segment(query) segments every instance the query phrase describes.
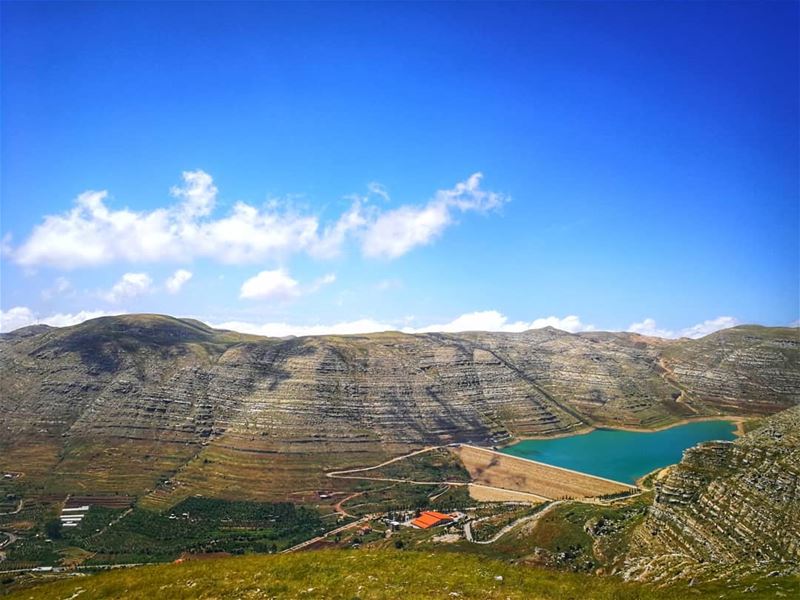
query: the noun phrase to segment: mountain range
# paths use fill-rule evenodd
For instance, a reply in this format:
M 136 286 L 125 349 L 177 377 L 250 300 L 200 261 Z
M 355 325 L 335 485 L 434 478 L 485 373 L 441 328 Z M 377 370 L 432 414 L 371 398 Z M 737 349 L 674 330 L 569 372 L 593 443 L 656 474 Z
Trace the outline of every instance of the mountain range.
M 226 495 L 231 490 L 254 499 L 282 499 L 299 486 L 323 486 L 322 468 L 364 465 L 420 446 L 465 441 L 490 445 L 505 439 L 568 434 L 599 426 L 653 429 L 696 417 L 769 415 L 800 403 L 800 341 L 797 328 L 735 327 L 698 339 L 665 340 L 628 333 L 568 333 L 551 328 L 515 333 L 406 334 L 391 332 L 362 335 L 274 339 L 213 329 L 198 321 L 158 315 L 129 315 L 99 318 L 70 327 L 32 326 L 0 337 L 0 467 L 21 470 L 44 491 L 58 493 L 85 490 L 151 496 L 152 501 L 169 503 L 194 492 Z

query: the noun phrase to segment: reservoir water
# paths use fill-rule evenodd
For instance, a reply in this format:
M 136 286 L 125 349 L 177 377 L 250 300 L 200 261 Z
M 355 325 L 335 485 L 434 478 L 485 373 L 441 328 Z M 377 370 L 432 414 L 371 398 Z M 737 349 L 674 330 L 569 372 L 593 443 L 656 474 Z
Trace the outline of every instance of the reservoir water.
M 560 438 L 522 441 L 503 449 L 504 453 L 623 482 L 631 483 L 655 469 L 679 462 L 684 450 L 701 442 L 713 440 L 735 440 L 735 424 L 724 420 L 715 420 L 690 423 L 655 432 L 636 432 L 607 429 L 598 429 L 589 433 Z

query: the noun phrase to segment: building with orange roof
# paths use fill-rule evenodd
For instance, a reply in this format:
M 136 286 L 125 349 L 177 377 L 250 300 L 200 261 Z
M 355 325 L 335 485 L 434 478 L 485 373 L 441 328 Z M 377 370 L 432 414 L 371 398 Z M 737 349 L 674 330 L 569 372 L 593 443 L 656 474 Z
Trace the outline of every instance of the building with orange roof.
M 427 529 L 433 527 L 450 523 L 454 521 L 454 516 L 434 511 L 426 511 L 419 514 L 421 515 L 411 521 L 411 525 L 420 529 Z

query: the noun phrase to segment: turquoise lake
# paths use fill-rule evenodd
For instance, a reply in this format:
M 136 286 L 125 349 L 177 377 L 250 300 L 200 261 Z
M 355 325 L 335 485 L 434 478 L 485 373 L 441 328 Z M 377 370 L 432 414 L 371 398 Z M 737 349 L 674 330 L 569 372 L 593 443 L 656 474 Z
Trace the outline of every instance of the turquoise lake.
M 684 450 L 701 442 L 713 440 L 735 440 L 735 425 L 729 421 L 717 420 L 690 423 L 655 432 L 636 432 L 606 429 L 597 429 L 587 434 L 551 439 L 525 440 L 503 449 L 504 453 L 628 483 L 634 483 L 637 479 L 658 468 L 674 464 L 680 461 Z

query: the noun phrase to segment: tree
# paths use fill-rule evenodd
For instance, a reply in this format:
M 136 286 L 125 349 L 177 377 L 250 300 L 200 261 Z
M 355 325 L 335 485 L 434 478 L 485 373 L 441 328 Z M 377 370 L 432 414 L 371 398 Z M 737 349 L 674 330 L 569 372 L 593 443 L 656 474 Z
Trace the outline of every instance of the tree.
M 48 521 L 45 525 L 45 531 L 47 536 L 51 539 L 61 539 L 62 535 L 62 522 L 58 519 Z

